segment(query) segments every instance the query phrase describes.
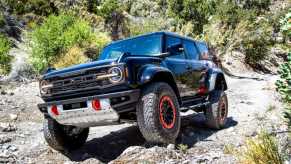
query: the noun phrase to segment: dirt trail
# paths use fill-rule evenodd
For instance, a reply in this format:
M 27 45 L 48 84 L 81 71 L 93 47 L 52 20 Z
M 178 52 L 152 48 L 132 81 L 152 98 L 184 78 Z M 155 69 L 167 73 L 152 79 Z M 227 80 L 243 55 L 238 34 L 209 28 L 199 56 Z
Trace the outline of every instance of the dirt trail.
M 16 84 L 8 86 L 1 86 L 0 103 L 0 162 L 35 163 L 72 163 L 76 162 L 85 163 L 102 163 L 113 162 L 111 163 L 144 162 L 173 163 L 232 163 L 237 161 L 231 154 L 225 154 L 225 147 L 229 146 L 237 148 L 243 145 L 247 137 L 255 136 L 261 128 L 265 128 L 269 132 L 274 132 L 284 143 L 286 139 L 284 131 L 288 128 L 282 123 L 282 105 L 276 92 L 274 83 L 278 76 L 264 75 L 259 78 L 265 79 L 260 81 L 249 79 L 243 79 L 227 78 L 229 89 L 227 93 L 229 98 L 229 115 L 226 128 L 217 132 L 206 128 L 203 123 L 204 119 L 203 115 L 189 112 L 184 116 L 182 129 L 179 137 L 177 140 L 177 145 L 181 144 L 189 146 L 183 152 L 171 145 L 161 147 L 155 146 L 150 146 L 145 143 L 137 127 L 133 124 L 126 124 L 91 128 L 89 139 L 85 145 L 79 150 L 63 155 L 49 148 L 44 141 L 42 134 L 42 121 L 43 117 L 37 109 L 36 104 L 42 100 L 39 98 L 37 82 L 33 82 L 26 84 Z

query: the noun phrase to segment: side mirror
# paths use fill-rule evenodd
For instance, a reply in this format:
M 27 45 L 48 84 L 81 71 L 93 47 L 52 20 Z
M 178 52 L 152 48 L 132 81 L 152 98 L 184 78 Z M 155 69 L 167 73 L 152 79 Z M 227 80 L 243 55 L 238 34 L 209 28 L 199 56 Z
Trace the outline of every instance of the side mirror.
M 175 44 L 171 46 L 167 47 L 167 52 L 174 54 L 179 53 L 184 51 L 183 45 L 179 43 L 180 44 Z

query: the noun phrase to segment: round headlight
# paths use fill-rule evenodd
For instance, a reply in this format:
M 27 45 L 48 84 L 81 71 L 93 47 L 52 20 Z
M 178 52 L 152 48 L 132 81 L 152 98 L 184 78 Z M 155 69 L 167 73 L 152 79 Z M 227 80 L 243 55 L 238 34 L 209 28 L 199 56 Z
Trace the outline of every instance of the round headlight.
M 47 81 L 46 80 L 42 80 L 41 82 L 40 80 L 40 93 L 43 94 L 47 94 L 49 90 L 52 86 L 52 84 L 51 84 Z
M 122 81 L 123 77 L 123 73 L 121 69 L 122 68 L 117 67 L 113 67 L 109 69 L 108 72 L 111 76 L 109 77 L 109 81 L 112 83 L 117 83 L 121 81 Z

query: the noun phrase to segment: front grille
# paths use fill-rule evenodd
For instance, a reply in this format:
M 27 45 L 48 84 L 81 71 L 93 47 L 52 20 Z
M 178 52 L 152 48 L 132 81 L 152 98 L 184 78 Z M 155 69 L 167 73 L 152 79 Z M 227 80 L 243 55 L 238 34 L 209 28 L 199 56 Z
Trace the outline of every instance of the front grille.
M 51 90 L 52 95 L 53 94 L 56 94 L 62 92 L 67 92 L 81 90 L 85 88 L 88 89 L 97 88 L 95 89 L 100 89 L 111 84 L 110 83 L 108 80 L 97 81 L 95 80 L 91 80 L 89 81 L 81 81 L 75 82 L 71 84 L 67 84 L 67 82 L 66 82 L 63 84 L 58 84 L 58 86 L 54 86 Z M 59 81 L 58 83 L 60 83 Z
M 76 72 L 70 73 L 64 74 L 66 75 L 54 77 L 48 80 L 53 84 L 53 87 L 49 89 L 49 94 L 52 95 L 61 94 L 69 92 L 81 92 L 86 90 L 99 89 L 112 86 L 112 83 L 107 79 L 97 79 L 96 77 L 103 75 L 106 75 L 109 68 L 110 67 L 102 67 L 104 68 L 99 68 L 84 70 L 86 71 L 82 70 Z

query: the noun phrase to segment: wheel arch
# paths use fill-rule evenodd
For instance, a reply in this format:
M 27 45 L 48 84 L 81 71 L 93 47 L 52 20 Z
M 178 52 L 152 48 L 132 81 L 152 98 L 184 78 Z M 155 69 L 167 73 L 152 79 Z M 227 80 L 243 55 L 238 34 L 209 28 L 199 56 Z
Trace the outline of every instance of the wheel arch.
M 170 85 L 171 87 L 174 91 L 178 99 L 180 106 L 182 102 L 181 100 L 180 95 L 178 88 L 176 84 L 176 80 L 175 80 L 174 76 L 171 71 L 166 68 L 162 67 L 154 66 L 149 66 L 144 68 L 143 68 L 139 75 L 138 81 L 139 85 L 143 86 L 150 83 L 155 82 L 164 82 Z
M 209 89 L 207 90 L 211 91 L 216 90 L 224 90 L 224 91 L 228 89 L 228 88 L 225 77 L 222 71 L 220 70 L 212 70 L 210 71 L 209 72 L 209 79 L 208 81 L 209 85 L 208 83 Z

